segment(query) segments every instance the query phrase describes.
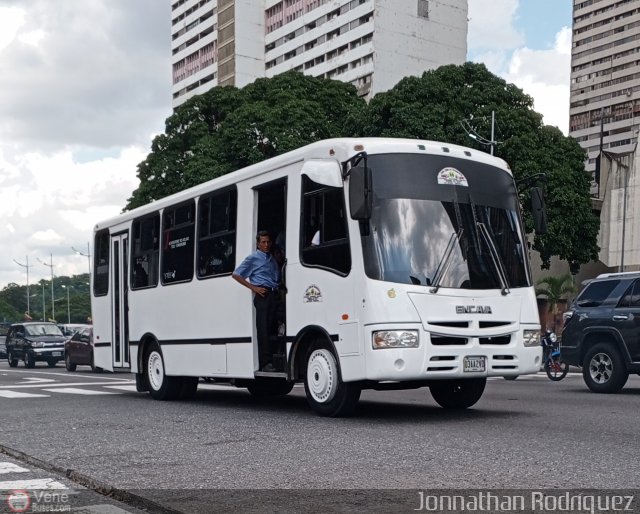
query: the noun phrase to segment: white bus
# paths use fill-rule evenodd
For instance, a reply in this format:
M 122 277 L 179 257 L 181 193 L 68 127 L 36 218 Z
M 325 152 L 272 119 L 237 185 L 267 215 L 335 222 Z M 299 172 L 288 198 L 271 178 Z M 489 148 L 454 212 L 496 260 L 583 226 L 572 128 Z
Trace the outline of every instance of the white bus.
M 512 377 L 540 370 L 539 318 L 515 183 L 506 162 L 473 149 L 430 141 L 375 138 L 344 138 L 318 142 L 215 179 L 95 225 L 92 301 L 95 365 L 106 370 L 126 370 L 135 374 L 138 389 L 161 401 L 193 397 L 201 377 L 225 381 L 261 396 L 288 394 L 296 382 L 303 382 L 310 407 L 323 416 L 347 415 L 355 406 L 363 389 L 402 389 L 428 387 L 437 403 L 446 408 L 467 408 L 479 401 L 488 377 Z M 263 229 L 284 242 L 286 257 L 283 273 L 286 283 L 286 328 L 283 335 L 271 337 L 282 371 L 259 372 L 252 293 L 231 278 L 232 271 L 255 247 L 255 234 Z

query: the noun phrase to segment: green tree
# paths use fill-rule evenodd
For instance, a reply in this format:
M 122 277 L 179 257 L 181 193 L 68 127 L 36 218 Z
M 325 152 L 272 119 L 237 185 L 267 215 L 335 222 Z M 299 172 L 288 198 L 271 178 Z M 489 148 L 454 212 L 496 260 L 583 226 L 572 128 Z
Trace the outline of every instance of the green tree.
M 193 97 L 177 108 L 174 114 L 167 119 L 165 133 L 154 138 L 151 152 L 138 167 L 139 186 L 128 201 L 126 209 L 131 209 L 211 179 L 318 140 L 355 134 L 365 103 L 358 95 L 354 86 L 338 81 L 317 79 L 295 72 L 287 72 L 268 79 L 259 79 L 242 89 L 231 87 L 216 87 L 201 95 Z
M 558 304 L 568 299 L 568 296 L 574 293 L 576 289 L 573 280 L 573 276 L 569 273 L 556 277 L 551 276 L 540 279 L 537 283 L 535 291 L 537 296 L 544 296 L 548 304 L 548 310 L 555 316 L 558 312 Z
M 362 133 L 373 136 L 418 138 L 441 141 L 473 147 L 483 151 L 489 150 L 468 136 L 471 129 L 488 138 L 491 132 L 491 113 L 495 113 L 497 124 L 495 154 L 505 160 L 511 167 L 517 184 L 522 186 L 522 198 L 526 230 L 530 232 L 533 228 L 529 203 L 528 178 L 543 172 L 546 178 L 545 191 L 547 206 L 548 232 L 544 235 L 535 237 L 534 248 L 539 251 L 544 268 L 549 268 L 551 255 L 556 255 L 568 261 L 575 272 L 578 265 L 597 258 L 599 248 L 596 241 L 599 225 L 598 218 L 592 213 L 589 192 L 590 180 L 584 169 L 584 152 L 574 139 L 564 136 L 558 129 L 542 125 L 542 116 L 533 110 L 533 100 L 514 85 L 492 74 L 481 64 L 467 63 L 460 66 L 444 66 L 425 73 L 420 77 L 406 77 L 391 90 L 377 95 L 370 103 L 365 115 Z
M 29 304 L 29 314 L 33 320 L 43 320 L 43 300 L 47 320 L 51 317 L 51 281 L 42 279 L 38 282 L 30 285 L 28 292 L 30 297 L 27 305 L 27 286 L 14 283 L 10 283 L 0 291 L 0 321 L 9 322 L 15 322 L 23 320 Z M 55 277 L 54 284 L 54 293 L 56 317 L 58 322 L 66 322 L 70 313 L 71 323 L 85 323 L 91 312 L 89 282 L 89 275 L 85 273 L 80 275 Z M 69 295 L 69 313 L 67 309 L 67 287 Z
M 488 150 L 468 136 L 470 128 L 489 138 L 492 111 L 496 114 L 497 125 L 495 153 L 509 164 L 520 187 L 526 232 L 533 231 L 529 193 L 530 178 L 544 172 L 548 227 L 547 234 L 534 237 L 534 247 L 541 255 L 543 268 L 548 268 L 553 255 L 568 261 L 573 272 L 580 264 L 596 259 L 599 251 L 596 240 L 600 222 L 591 209 L 589 193 L 590 181 L 584 170 L 584 153 L 575 140 L 564 136 L 559 130 L 542 124 L 542 116 L 533 110 L 533 100 L 520 89 L 489 72 L 483 64 L 466 63 L 460 66 L 444 66 L 417 77 L 407 77 L 389 91 L 376 95 L 368 105 L 357 96 L 356 89 L 351 85 L 336 81 L 317 79 L 292 71 L 267 79 L 260 79 L 242 89 L 217 87 L 184 103 L 167 119 L 165 133 L 154 138 L 150 155 L 138 166 L 139 185 L 124 208 L 131 209 L 205 181 L 321 139 L 354 136 L 402 137 L 434 140 Z

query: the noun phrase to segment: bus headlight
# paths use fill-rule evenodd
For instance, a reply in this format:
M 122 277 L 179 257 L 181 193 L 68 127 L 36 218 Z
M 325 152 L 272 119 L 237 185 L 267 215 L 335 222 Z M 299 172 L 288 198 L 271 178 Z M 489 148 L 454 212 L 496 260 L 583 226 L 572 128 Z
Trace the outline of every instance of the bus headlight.
M 383 331 L 375 331 L 372 335 L 372 349 L 398 348 L 417 348 L 419 345 L 419 336 L 417 330 L 387 330 Z
M 523 342 L 525 347 L 534 347 L 540 345 L 540 335 L 539 331 L 535 330 L 524 330 L 523 335 Z

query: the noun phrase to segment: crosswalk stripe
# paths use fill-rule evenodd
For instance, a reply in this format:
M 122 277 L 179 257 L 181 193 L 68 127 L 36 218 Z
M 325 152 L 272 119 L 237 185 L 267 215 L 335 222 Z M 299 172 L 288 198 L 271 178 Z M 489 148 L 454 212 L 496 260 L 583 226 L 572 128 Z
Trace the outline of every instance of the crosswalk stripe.
M 27 472 L 30 471 L 17 465 L 13 463 L 7 462 L 0 462 L 0 474 L 7 473 L 20 473 Z
M 66 383 L 62 382 L 57 384 L 46 384 L 46 388 L 47 387 L 56 387 L 79 386 L 105 386 L 114 385 L 114 384 L 114 382 L 68 382 Z M 5 389 L 17 389 L 38 388 L 42 388 L 45 384 L 13 384 L 15 385 L 0 386 L 0 390 Z M 121 385 L 131 384 L 134 382 L 130 380 L 120 381 Z
M 50 397 L 50 395 L 27 393 L 15 391 L 7 390 L 0 390 L 0 397 L 9 398 L 25 398 L 46 397 Z
M 136 392 L 137 390 L 135 385 L 123 385 L 119 386 L 105 386 L 105 388 L 119 390 Z
M 107 391 L 93 390 L 76 388 L 66 387 L 60 387 L 62 388 L 50 389 L 44 389 L 44 391 L 59 393 L 73 394 L 86 395 L 114 395 L 119 393 Z
M 46 478 L 44 479 L 21 480 L 7 481 L 0 481 L 0 490 L 20 490 L 35 489 L 39 490 L 46 489 L 53 490 L 68 489 L 65 485 L 51 478 Z

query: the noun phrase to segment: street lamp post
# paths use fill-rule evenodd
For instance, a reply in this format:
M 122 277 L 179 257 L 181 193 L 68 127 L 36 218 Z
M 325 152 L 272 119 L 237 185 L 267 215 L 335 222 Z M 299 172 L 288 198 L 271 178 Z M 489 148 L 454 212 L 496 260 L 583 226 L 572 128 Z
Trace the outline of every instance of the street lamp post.
M 44 282 L 43 280 L 42 283 L 42 310 L 43 308 L 42 315 L 42 321 L 46 321 L 45 293 Z
M 70 289 L 73 287 L 69 285 L 62 285 L 61 287 L 65 289 L 66 289 L 67 297 L 67 308 L 68 320 L 68 324 L 70 324 L 71 323 L 70 318 Z
M 475 140 L 479 143 L 490 147 L 490 154 L 494 156 L 494 147 L 501 142 L 495 140 L 495 111 L 492 111 L 491 118 L 491 139 L 489 140 L 477 133 L 474 128 L 470 125 L 468 121 L 461 122 L 463 128 L 467 133 L 469 137 Z
M 90 248 L 90 244 L 91 243 L 87 242 L 87 252 L 86 254 L 76 249 L 72 245 L 72 250 L 78 255 L 87 257 L 88 262 L 88 266 L 89 276 L 91 276 L 91 259 Z
M 30 315 L 30 304 L 29 283 L 29 269 L 33 265 L 29 265 L 28 256 L 27 254 L 26 259 L 26 264 L 23 264 L 19 262 L 14 259 L 14 262 L 20 266 L 25 268 L 26 270 L 26 275 L 27 279 L 26 284 L 27 290 L 26 288 L 27 300 L 27 315 Z
M 52 254 L 50 254 L 50 263 L 43 262 L 38 257 L 37 259 L 40 263 L 50 268 L 51 272 L 51 295 L 52 315 L 52 319 L 55 320 L 55 306 L 54 301 L 55 303 L 54 292 L 54 275 L 53 271 L 54 265 L 52 259 Z M 44 298 L 44 293 L 43 296 Z

